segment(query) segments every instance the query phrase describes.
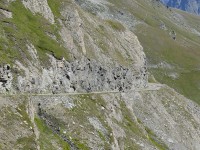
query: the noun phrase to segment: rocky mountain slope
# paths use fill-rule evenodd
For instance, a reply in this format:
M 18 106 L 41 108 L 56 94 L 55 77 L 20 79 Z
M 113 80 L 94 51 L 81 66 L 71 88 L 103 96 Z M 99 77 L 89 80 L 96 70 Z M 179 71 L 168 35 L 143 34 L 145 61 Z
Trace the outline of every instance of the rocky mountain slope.
M 160 150 L 167 149 L 179 149 L 184 150 L 200 148 L 200 106 L 191 100 L 199 101 L 199 57 L 200 53 L 199 46 L 200 31 L 198 17 L 174 10 L 169 10 L 156 0 L 116 0 L 28 0 L 1 0 L 0 5 L 0 92 L 0 149 L 6 150 L 15 149 L 36 149 L 40 150 L 59 149 L 85 150 L 90 149 L 120 150 L 127 149 L 156 149 Z M 187 82 L 181 82 L 189 76 L 192 78 Z M 175 90 L 166 85 L 160 83 L 165 83 L 176 89 Z
M 200 13 L 200 1 L 198 0 L 163 0 L 163 3 L 170 7 L 178 8 L 179 9 L 195 14 L 199 15 Z

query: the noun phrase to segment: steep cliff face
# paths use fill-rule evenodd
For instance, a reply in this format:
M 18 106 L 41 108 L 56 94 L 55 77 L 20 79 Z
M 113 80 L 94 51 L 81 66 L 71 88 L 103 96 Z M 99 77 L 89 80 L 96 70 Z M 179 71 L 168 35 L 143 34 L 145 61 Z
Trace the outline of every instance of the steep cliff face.
M 44 92 L 47 93 L 51 92 L 55 93 L 70 92 L 81 92 L 104 91 L 124 91 L 131 90 L 137 88 L 145 87 L 147 84 L 147 71 L 145 66 L 140 68 L 137 70 L 133 70 L 127 67 L 124 67 L 116 63 L 117 64 L 110 65 L 106 64 L 102 64 L 95 60 L 91 60 L 87 58 L 82 58 L 82 59 L 71 62 L 70 63 L 64 60 L 57 60 L 51 56 L 50 58 L 51 62 L 51 66 L 47 69 L 42 69 L 42 73 L 37 67 L 31 67 L 30 70 L 22 65 L 21 63 L 17 62 L 17 64 L 19 67 L 18 69 L 25 72 L 25 77 L 21 76 L 18 76 L 17 81 L 17 89 L 22 92 L 40 93 Z
M 109 149 L 116 150 L 133 149 L 151 150 L 178 149 L 185 150 L 192 149 L 196 150 L 200 149 L 200 106 L 176 92 L 167 86 L 159 83 L 154 79 L 153 75 L 148 79 L 147 67 L 166 69 L 174 81 L 180 76 L 172 71 L 185 71 L 183 67 L 172 65 L 160 53 L 164 45 L 168 46 L 173 42 L 174 47 L 183 42 L 193 44 L 192 50 L 198 46 L 197 37 L 199 29 L 189 23 L 183 24 L 184 19 L 180 14 L 168 10 L 157 1 L 135 0 L 126 0 L 122 1 L 114 0 L 1 0 L 0 4 L 0 112 L 0 149 L 6 150 L 11 149 L 35 149 L 39 150 L 60 149 L 68 150 Z M 137 34 L 148 53 L 148 48 L 152 50 L 156 58 L 161 63 L 147 65 L 147 59 L 142 47 L 135 34 Z M 187 36 L 182 37 L 186 33 L 179 35 L 182 30 L 189 32 L 190 41 Z M 167 44 L 159 41 L 164 37 L 159 35 L 166 37 Z M 199 53 L 195 51 L 195 56 L 189 55 L 195 60 Z M 171 25 L 177 27 L 177 32 L 171 29 Z M 183 58 L 176 57 L 178 65 Z M 173 17 L 174 25 L 170 24 Z M 183 47 L 185 57 L 185 51 L 189 50 Z M 166 57 L 173 57 L 167 53 Z M 198 61 L 193 61 L 194 66 Z M 156 42 L 152 35 L 157 38 Z M 184 42 L 178 38 L 183 38 Z M 163 10 L 167 12 L 162 14 Z M 152 41 L 155 42 L 152 47 Z M 151 34 L 148 31 L 156 34 Z
M 165 4 L 171 7 L 177 8 L 191 13 L 196 14 L 200 14 L 200 1 L 198 0 L 166 0 L 168 1 L 163 1 Z
M 46 56 L 49 62 L 45 67 L 43 64 L 37 50 L 31 41 L 24 46 L 28 54 L 29 59 L 24 58 L 23 62 L 20 60 L 15 60 L 13 67 L 17 72 L 24 72 L 23 75 L 17 75 L 12 81 L 7 81 L 14 86 L 8 89 L 12 92 L 20 91 L 23 92 L 51 92 L 55 93 L 60 92 L 91 91 L 97 91 L 116 90 L 121 91 L 133 89 L 139 87 L 145 86 L 147 82 L 147 75 L 146 58 L 142 48 L 136 36 L 120 23 L 116 21 L 106 20 L 101 17 L 96 17 L 83 11 L 79 5 L 72 2 L 64 2 L 60 17 L 56 21 L 58 26 L 60 26 L 59 37 L 60 38 L 59 42 L 63 45 L 70 55 L 66 61 L 64 55 L 59 57 L 63 60 L 59 60 L 50 55 Z M 53 14 L 47 2 L 48 1 L 22 1 L 22 4 L 33 13 L 39 13 L 51 23 L 55 22 Z M 13 5 L 21 5 L 19 1 L 15 1 Z M 48 35 L 55 40 L 59 40 L 53 35 Z M 2 92 L 4 92 L 6 87 L 1 86 Z M 107 6 L 102 4 L 103 7 L 109 8 Z

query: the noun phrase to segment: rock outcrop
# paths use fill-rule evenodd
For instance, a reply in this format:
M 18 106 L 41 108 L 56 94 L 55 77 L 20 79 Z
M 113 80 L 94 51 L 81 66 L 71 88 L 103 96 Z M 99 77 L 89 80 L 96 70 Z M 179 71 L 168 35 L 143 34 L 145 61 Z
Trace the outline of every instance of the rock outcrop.
M 84 92 L 105 91 L 125 91 L 141 87 L 145 87 L 147 83 L 148 74 L 147 73 L 147 69 L 145 65 L 143 67 L 133 70 L 129 68 L 124 67 L 116 63 L 116 64 L 108 66 L 104 64 L 102 64 L 95 60 L 91 60 L 87 58 L 82 58 L 81 60 L 77 60 L 72 62 L 68 62 L 64 60 L 56 60 L 54 57 L 50 56 L 51 65 L 48 69 L 46 68 L 42 69 L 41 73 L 36 67 L 32 67 L 32 70 L 30 70 L 18 62 L 18 69 L 25 72 L 25 77 L 21 76 L 18 76 L 18 82 L 17 86 L 20 92 L 34 92 L 38 93 L 45 92 L 51 92 L 55 93 L 66 92 Z
M 49 22 L 53 24 L 55 22 L 53 13 L 52 12 L 48 4 L 47 0 L 22 0 L 23 3 L 25 7 L 29 9 L 34 13 L 39 13 L 43 15 L 43 17 L 47 19 L 48 21 L 49 19 Z
M 12 18 L 12 12 L 11 12 L 8 10 L 1 8 L 0 9 L 0 13 L 1 13 L 7 18 Z
M 2 92 L 6 92 L 10 91 L 10 90 L 12 86 L 12 78 L 13 80 L 12 76 L 11 69 L 10 65 L 6 64 L 7 65 L 0 66 L 0 91 Z

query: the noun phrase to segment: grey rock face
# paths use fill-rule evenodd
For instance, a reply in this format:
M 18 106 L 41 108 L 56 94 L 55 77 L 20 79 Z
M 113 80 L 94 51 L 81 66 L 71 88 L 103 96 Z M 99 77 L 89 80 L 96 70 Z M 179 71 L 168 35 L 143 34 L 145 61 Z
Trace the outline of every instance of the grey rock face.
M 48 5 L 47 0 L 24 0 L 22 1 L 25 7 L 29 9 L 34 13 L 41 13 L 44 17 L 45 18 L 51 22 L 53 25 L 54 21 L 54 16 L 49 6 Z
M 113 65 L 109 66 L 102 64 L 95 60 L 92 60 L 85 58 L 71 62 L 68 62 L 64 60 L 57 60 L 51 56 L 52 67 L 48 69 L 43 69 L 42 74 L 35 68 L 36 72 L 32 72 L 27 70 L 23 70 L 26 72 L 26 77 L 18 76 L 18 84 L 17 86 L 20 91 L 25 92 L 46 92 L 50 91 L 54 93 L 67 92 L 78 92 L 111 91 L 126 91 L 132 89 L 146 86 L 147 80 L 147 69 L 145 66 L 134 70 L 122 66 L 118 64 Z
M 11 70 L 10 69 L 10 65 L 7 64 L 3 66 L 0 66 L 0 91 L 4 92 L 9 91 L 11 90 L 12 78 Z
M 9 11 L 5 9 L 0 8 L 0 16 L 2 14 L 7 18 L 12 18 L 12 12 Z

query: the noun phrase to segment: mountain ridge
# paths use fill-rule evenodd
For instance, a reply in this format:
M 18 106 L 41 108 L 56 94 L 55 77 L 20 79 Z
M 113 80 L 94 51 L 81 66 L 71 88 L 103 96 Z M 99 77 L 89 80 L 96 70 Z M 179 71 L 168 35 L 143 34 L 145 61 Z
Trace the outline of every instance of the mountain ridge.
M 198 0 L 162 0 L 162 2 L 166 5 L 170 7 L 172 7 L 183 10 L 184 11 L 188 11 L 186 12 L 192 13 L 198 15 L 200 15 L 200 1 Z

